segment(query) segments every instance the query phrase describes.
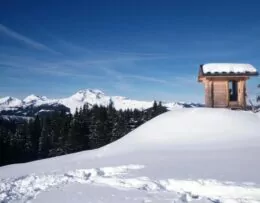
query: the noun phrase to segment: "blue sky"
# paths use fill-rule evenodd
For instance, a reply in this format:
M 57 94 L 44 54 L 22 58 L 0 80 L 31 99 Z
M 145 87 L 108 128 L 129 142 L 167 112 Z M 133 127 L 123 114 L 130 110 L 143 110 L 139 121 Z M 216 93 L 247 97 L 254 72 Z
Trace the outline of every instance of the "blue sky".
M 13 96 L 22 98 L 32 93 L 49 97 L 63 97 L 70 96 L 79 89 L 94 88 L 103 90 L 107 95 L 120 95 L 132 98 L 149 100 L 153 99 L 162 100 L 203 101 L 203 86 L 196 82 L 199 64 L 214 62 L 252 63 L 256 68 L 260 67 L 260 22 L 259 1 L 210 1 L 206 0 L 190 1 L 145 1 L 139 0 L 124 1 L 120 0 L 116 1 L 48 1 L 17 1 L 9 0 L 0 4 L 0 96 Z M 248 94 L 253 96 L 257 91 L 256 85 L 260 78 L 254 78 L 249 81 Z

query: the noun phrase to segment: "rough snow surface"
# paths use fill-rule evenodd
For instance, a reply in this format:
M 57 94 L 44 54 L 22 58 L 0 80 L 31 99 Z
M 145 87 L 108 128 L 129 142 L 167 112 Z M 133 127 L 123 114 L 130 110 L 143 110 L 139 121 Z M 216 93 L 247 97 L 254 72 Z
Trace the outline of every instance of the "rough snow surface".
M 255 73 L 257 72 L 256 68 L 255 68 L 250 64 L 242 64 L 224 63 L 208 63 L 210 64 L 205 64 L 202 66 L 204 74 L 205 73 L 240 73 L 247 73 L 247 72 L 251 73 Z
M 144 167 L 140 165 L 126 165 L 124 166 L 99 168 L 93 169 L 79 169 L 61 174 L 56 173 L 48 174 L 43 174 L 37 175 L 33 174 L 11 179 L 1 179 L 0 188 L 0 201 L 5 203 L 14 201 L 25 202 L 29 202 L 36 198 L 40 193 L 53 190 L 55 188 L 62 188 L 69 184 L 77 183 L 84 184 L 90 184 L 113 187 L 113 188 L 139 190 L 156 193 L 172 192 L 172 200 L 177 199 L 182 202 L 187 202 L 199 200 L 207 200 L 210 202 L 260 202 L 260 187 L 253 184 L 243 184 L 237 185 L 232 182 L 221 182 L 214 180 L 183 180 L 169 179 L 161 180 L 151 179 L 147 177 L 128 177 L 132 170 L 139 170 Z
M 186 203 L 190 202 L 203 203 L 260 203 L 260 159 L 258 155 L 260 151 L 260 116 L 251 112 L 237 111 L 221 109 L 193 108 L 191 109 L 180 109 L 165 113 L 146 123 L 116 142 L 99 149 L 93 150 L 22 164 L 9 165 L 0 168 L 0 202 L 114 202 L 119 203 L 123 202 Z
M 122 175 L 129 170 L 136 170 L 144 167 L 143 166 L 135 165 L 127 165 L 129 166 L 112 167 L 108 167 L 97 169 L 80 169 L 73 171 L 69 171 L 63 174 L 45 174 L 37 175 L 33 174 L 12 179 L 0 179 L 0 202 L 10 202 L 14 200 L 23 201 L 21 202 L 26 202 L 34 198 L 41 192 L 45 191 L 54 187 L 59 187 L 63 185 L 77 182 L 80 183 L 92 183 L 106 182 L 101 179 L 113 178 Z

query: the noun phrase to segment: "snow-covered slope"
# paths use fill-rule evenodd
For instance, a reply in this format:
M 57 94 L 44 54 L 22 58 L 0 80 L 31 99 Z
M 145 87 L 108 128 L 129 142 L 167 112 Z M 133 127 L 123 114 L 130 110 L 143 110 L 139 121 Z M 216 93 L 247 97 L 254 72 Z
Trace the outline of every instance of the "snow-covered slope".
M 177 149 L 196 149 L 197 147 L 200 149 L 225 149 L 248 146 L 255 146 L 260 147 L 260 125 L 258 114 L 250 112 L 232 111 L 226 109 L 196 108 L 191 109 L 181 109 L 170 112 L 156 118 L 144 125 L 143 125 L 116 142 L 103 148 L 105 152 L 104 155 L 111 153 L 120 153 L 141 150 L 151 150 L 151 145 L 153 150 L 157 149 L 162 150 L 168 145 L 176 150 Z M 259 140 L 259 142 L 250 142 L 250 140 Z M 107 148 L 110 148 L 114 150 L 108 150 Z M 125 148 L 126 145 L 130 147 Z
M 11 165 L 0 168 L 0 202 L 9 202 L 13 201 L 24 202 L 138 202 L 159 202 L 168 203 L 176 202 L 185 203 L 189 202 L 226 203 L 260 203 L 260 157 L 260 116 L 251 112 L 234 111 L 223 109 L 191 108 L 187 109 L 183 108 L 171 111 L 161 115 L 146 123 L 116 142 L 99 149 L 23 164 Z
M 17 99 L 12 97 L 7 97 L 0 99 L 0 111 L 12 109 L 25 108 L 29 106 L 36 107 L 43 105 L 63 105 L 69 108 L 72 114 L 76 111 L 76 108 L 84 107 L 84 104 L 88 104 L 91 106 L 95 104 L 100 105 L 106 106 L 112 101 L 116 109 L 146 109 L 152 107 L 154 101 L 142 101 L 132 100 L 125 97 L 117 96 L 109 96 L 105 95 L 102 91 L 98 90 L 87 89 L 85 90 L 81 90 L 77 92 L 73 95 L 67 98 L 57 99 L 49 99 L 45 96 L 41 96 L 31 95 L 22 100 Z M 162 104 L 170 109 L 188 107 L 199 106 L 199 104 L 179 103 L 177 102 L 167 103 L 166 102 Z

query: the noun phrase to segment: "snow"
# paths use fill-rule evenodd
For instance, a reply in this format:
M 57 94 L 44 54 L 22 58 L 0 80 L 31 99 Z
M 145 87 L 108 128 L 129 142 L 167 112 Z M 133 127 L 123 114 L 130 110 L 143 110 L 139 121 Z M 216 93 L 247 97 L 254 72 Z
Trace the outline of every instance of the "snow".
M 251 200 L 252 197 L 260 200 L 260 188 L 253 185 L 246 184 L 238 185 L 231 182 L 220 182 L 213 180 L 198 180 L 194 181 L 188 180 L 177 180 L 173 179 L 159 180 L 153 180 L 147 177 L 141 177 L 129 178 L 125 176 L 132 170 L 138 170 L 143 168 L 145 166 L 137 165 L 124 165 L 117 167 L 107 167 L 95 169 L 80 169 L 62 174 L 41 175 L 39 176 L 33 174 L 14 179 L 4 180 L 0 184 L 1 193 L 0 196 L 0 201 L 5 202 L 17 201 L 26 202 L 32 200 L 39 194 L 52 189 L 64 187 L 67 185 L 75 183 L 82 184 L 101 185 L 119 189 L 136 189 L 151 192 L 161 193 L 166 192 L 170 193 L 173 195 L 172 199 L 179 199 L 185 202 L 204 199 L 208 199 L 213 201 L 217 198 L 224 200 L 226 202 L 235 199 L 246 201 Z M 96 203 L 99 196 L 96 194 L 95 201 Z
M 7 115 L 1 115 L 0 118 L 1 120 L 1 118 L 5 120 L 12 121 L 16 120 L 20 121 L 18 120 L 24 121 L 25 120 L 30 121 L 30 120 L 35 118 L 26 116 L 21 116 Z
M 48 98 L 44 96 L 37 96 L 33 94 L 31 95 L 30 95 L 25 98 L 24 98 L 23 102 L 26 103 L 33 103 L 41 101 L 45 101 L 49 99 Z
M 203 70 L 203 73 L 224 73 L 257 73 L 256 67 L 255 69 L 251 64 L 242 64 L 224 63 L 208 63 L 210 64 L 205 64 L 202 66 Z
M 12 108 L 13 107 L 18 107 L 22 105 L 22 101 L 18 99 L 13 97 L 8 96 L 6 97 L 0 98 L 0 109 L 6 107 Z
M 185 203 L 189 202 L 216 203 L 260 203 L 260 159 L 258 155 L 260 151 L 260 118 L 258 114 L 242 111 L 233 111 L 225 109 L 191 108 L 183 108 L 174 110 L 161 115 L 144 124 L 121 139 L 102 148 L 28 163 L 5 166 L 0 168 L 0 202 L 119 202 L 176 202 Z
M 176 148 L 195 148 L 199 147 L 200 149 L 209 147 L 212 149 L 216 147 L 217 148 L 243 147 L 245 142 L 252 138 L 253 139 L 260 139 L 260 135 L 256 134 L 256 128 L 260 133 L 259 118 L 255 113 L 249 112 L 231 111 L 227 109 L 195 108 L 190 109 L 186 108 L 171 111 L 156 118 L 135 130 L 116 142 L 103 148 L 106 152 L 103 154 L 108 154 L 108 151 L 114 153 L 122 153 L 125 151 L 129 152 L 131 150 L 135 151 L 138 150 L 150 149 L 151 145 L 153 145 L 153 149 L 157 148 L 162 149 L 167 145 Z M 130 149 L 124 147 L 127 145 L 133 147 Z M 254 145 L 257 143 L 248 143 L 248 145 Z M 113 150 L 107 150 L 107 148 L 113 148 Z M 189 133 L 187 133 L 187 129 L 189 129 Z
M 99 90 L 95 89 L 87 89 L 85 90 L 81 90 L 69 97 L 60 99 L 48 99 L 47 97 L 43 96 L 30 95 L 23 99 L 23 101 L 12 97 L 8 97 L 0 99 L 0 110 L 11 110 L 12 108 L 25 107 L 32 105 L 34 106 L 38 106 L 46 104 L 47 105 L 62 104 L 70 109 L 71 113 L 75 113 L 76 108 L 81 108 L 86 104 L 90 104 L 90 107 L 96 104 L 102 106 L 108 106 L 111 100 L 114 104 L 114 105 L 117 110 L 136 109 L 143 110 L 152 107 L 154 101 L 144 101 L 132 100 L 128 98 L 120 96 L 108 96 L 103 92 Z M 169 109 L 182 108 L 187 104 L 185 103 L 181 103 L 173 102 L 169 103 L 164 101 L 163 105 Z M 191 106 L 196 106 L 196 104 L 191 104 Z

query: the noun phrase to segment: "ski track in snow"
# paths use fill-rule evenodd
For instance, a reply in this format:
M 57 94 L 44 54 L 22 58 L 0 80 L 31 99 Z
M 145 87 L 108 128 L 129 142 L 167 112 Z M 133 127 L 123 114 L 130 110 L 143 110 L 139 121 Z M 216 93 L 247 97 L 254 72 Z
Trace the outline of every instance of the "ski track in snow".
M 108 186 L 120 189 L 132 189 L 143 190 L 149 192 L 171 192 L 176 194 L 176 199 L 173 199 L 172 202 L 185 202 L 185 203 L 193 201 L 221 203 L 221 202 L 228 203 L 260 203 L 260 187 L 252 183 L 236 184 L 232 182 L 221 182 L 214 180 L 177 180 L 173 179 L 159 180 L 152 180 L 147 177 L 140 177 L 130 178 L 126 177 L 129 171 L 141 169 L 145 167 L 141 165 L 123 165 L 125 166 L 99 168 L 93 169 L 79 169 L 62 174 L 43 174 L 39 175 L 33 174 L 23 176 L 13 179 L 0 179 L 0 203 L 6 203 L 15 201 L 24 202 L 29 202 L 34 199 L 39 193 L 50 190 L 53 188 L 59 188 L 67 184 L 73 183 L 92 184 Z

